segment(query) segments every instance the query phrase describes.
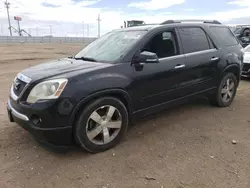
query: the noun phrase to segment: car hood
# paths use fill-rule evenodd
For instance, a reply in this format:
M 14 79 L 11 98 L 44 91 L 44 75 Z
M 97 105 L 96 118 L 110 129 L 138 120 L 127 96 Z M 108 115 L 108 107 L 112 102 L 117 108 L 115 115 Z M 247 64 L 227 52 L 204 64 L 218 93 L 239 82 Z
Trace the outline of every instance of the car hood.
M 244 59 L 244 63 L 250 63 L 250 52 L 245 52 Z
M 34 81 L 51 77 L 63 75 L 67 73 L 79 72 L 84 73 L 94 70 L 105 68 L 111 66 L 112 66 L 112 64 L 104 63 L 91 62 L 87 61 L 66 58 L 64 59 L 60 59 L 53 61 L 37 65 L 24 70 L 21 73 L 26 76 L 30 78 Z

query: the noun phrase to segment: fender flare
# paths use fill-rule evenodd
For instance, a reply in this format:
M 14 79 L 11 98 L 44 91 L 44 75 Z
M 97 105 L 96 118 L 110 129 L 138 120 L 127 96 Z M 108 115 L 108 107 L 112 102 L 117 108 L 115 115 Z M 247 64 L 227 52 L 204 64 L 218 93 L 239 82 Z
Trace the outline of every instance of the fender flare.
M 131 99 L 129 95 L 125 90 L 121 89 L 106 89 L 108 90 L 104 90 L 96 92 L 84 98 L 79 102 L 78 103 L 73 110 L 70 116 L 70 120 L 69 122 L 72 127 L 75 121 L 76 116 L 78 112 L 84 104 L 86 104 L 92 100 L 98 98 L 99 98 L 106 95 L 106 96 L 111 95 L 120 95 L 125 99 L 126 103 L 125 105 L 126 105 L 128 111 L 129 117 L 130 119 L 132 107 Z
M 241 72 L 241 68 L 239 64 L 238 63 L 234 63 L 230 65 L 225 67 L 222 71 L 220 75 L 221 76 L 226 72 L 228 72 L 226 71 L 232 68 L 236 68 L 239 70 L 237 72 L 239 76 L 240 77 L 236 79 L 240 80 Z
M 240 65 L 238 63 L 234 63 L 232 64 L 231 64 L 227 66 L 222 70 L 222 75 L 225 71 L 226 73 L 226 70 L 231 69 L 229 68 L 235 67 L 239 69 L 240 72 Z
M 225 67 L 221 72 L 220 77 L 221 78 L 223 74 L 229 70 L 229 69 L 233 68 L 237 68 L 238 69 L 237 72 L 238 78 L 237 76 L 238 83 L 239 85 L 241 74 L 241 68 L 239 64 L 238 63 L 234 63 L 230 65 Z

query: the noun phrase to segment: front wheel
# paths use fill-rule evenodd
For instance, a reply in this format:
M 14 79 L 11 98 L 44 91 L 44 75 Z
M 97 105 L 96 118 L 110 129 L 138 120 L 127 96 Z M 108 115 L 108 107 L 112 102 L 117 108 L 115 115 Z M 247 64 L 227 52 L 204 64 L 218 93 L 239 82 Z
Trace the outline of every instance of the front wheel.
M 217 106 L 220 107 L 226 107 L 230 105 L 234 99 L 236 94 L 238 82 L 235 75 L 231 73 L 225 73 L 215 94 L 215 95 L 212 96 L 211 100 L 212 104 Z
M 126 108 L 124 104 L 119 100 L 115 98 L 111 97 L 105 97 L 96 100 L 88 105 L 83 111 L 75 125 L 75 139 L 78 144 L 83 148 L 89 152 L 94 153 L 102 152 L 111 148 L 118 144 L 121 140 L 125 134 L 128 126 L 128 113 Z

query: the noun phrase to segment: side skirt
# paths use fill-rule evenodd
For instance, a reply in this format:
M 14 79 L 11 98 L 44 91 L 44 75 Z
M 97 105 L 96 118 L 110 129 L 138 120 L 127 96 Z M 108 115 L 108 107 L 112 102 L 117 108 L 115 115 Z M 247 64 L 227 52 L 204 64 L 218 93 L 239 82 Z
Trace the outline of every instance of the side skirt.
M 134 124 L 136 120 L 140 119 L 145 117 L 156 113 L 161 111 L 166 110 L 175 106 L 187 103 L 189 101 L 194 99 L 198 97 L 205 96 L 207 96 L 216 92 L 216 87 L 215 87 L 213 88 L 212 88 L 196 93 L 180 98 L 170 101 L 168 101 L 164 103 L 159 104 L 148 108 L 139 110 L 132 113 L 131 122 L 132 123 Z

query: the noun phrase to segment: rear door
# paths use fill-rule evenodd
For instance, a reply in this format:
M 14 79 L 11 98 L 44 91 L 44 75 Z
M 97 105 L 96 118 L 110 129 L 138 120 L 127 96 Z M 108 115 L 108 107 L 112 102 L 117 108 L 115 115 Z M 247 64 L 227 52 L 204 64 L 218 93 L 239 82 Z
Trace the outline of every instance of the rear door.
M 213 45 L 210 39 L 204 30 L 200 27 L 179 27 L 178 31 L 181 39 L 183 48 L 183 52 L 186 58 L 185 63 L 186 68 L 189 70 L 186 75 L 187 79 L 183 84 L 189 87 L 188 89 L 182 91 L 187 95 L 195 94 L 212 89 L 214 86 L 213 77 L 215 74 L 217 65 L 220 60 L 219 52 L 217 50 Z
M 237 39 L 233 34 L 228 27 L 224 26 L 219 26 L 213 25 L 215 26 L 210 26 L 209 30 L 209 34 L 213 40 L 221 55 L 221 60 L 217 70 L 217 75 L 220 76 L 221 72 L 222 69 L 226 67 L 229 63 L 238 63 L 239 61 L 241 62 L 240 64 L 242 67 L 243 59 L 243 55 L 244 55 L 242 47 Z M 213 77 L 217 80 L 214 81 L 218 83 L 218 77 Z M 235 56 L 236 54 L 236 58 Z

